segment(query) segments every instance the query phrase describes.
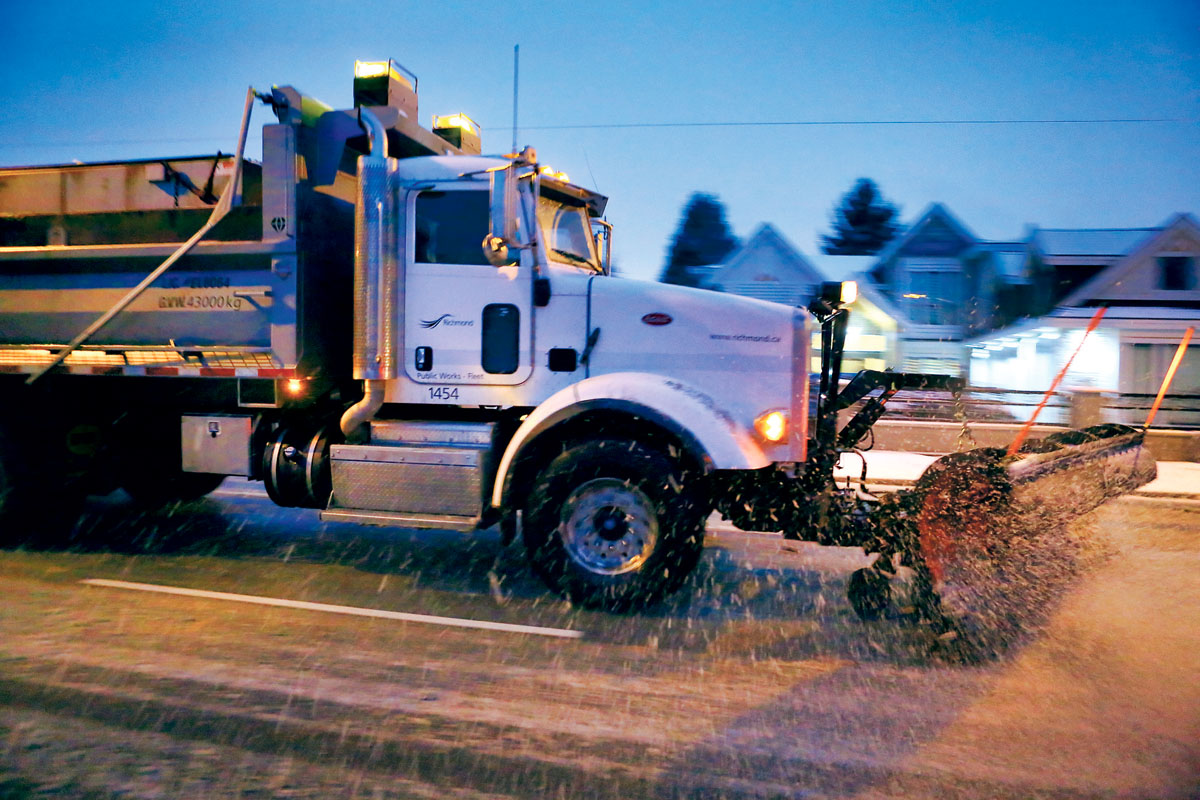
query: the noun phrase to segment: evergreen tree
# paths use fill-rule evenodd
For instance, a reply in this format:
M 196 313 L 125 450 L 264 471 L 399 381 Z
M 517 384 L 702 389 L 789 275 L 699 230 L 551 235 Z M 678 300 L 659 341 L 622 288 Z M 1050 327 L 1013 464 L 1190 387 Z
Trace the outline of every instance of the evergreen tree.
M 687 267 L 704 266 L 720 263 L 739 244 L 726 223 L 724 206 L 715 195 L 697 192 L 692 194 L 682 214 L 679 226 L 671 241 L 667 262 L 660 276 L 662 282 L 690 286 L 696 285 L 696 281 L 687 271 Z
M 822 236 L 822 248 L 825 253 L 833 255 L 872 255 L 880 251 L 901 229 L 897 221 L 898 208 L 882 198 L 875 183 L 868 178 L 859 178 L 853 187 L 842 199 L 832 216 L 832 234 Z

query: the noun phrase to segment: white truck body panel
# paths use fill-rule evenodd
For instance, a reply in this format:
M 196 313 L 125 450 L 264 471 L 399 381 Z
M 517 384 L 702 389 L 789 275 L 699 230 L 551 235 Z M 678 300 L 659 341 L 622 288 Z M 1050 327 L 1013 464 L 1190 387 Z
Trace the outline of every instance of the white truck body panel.
M 752 431 L 755 418 L 771 410 L 782 410 L 791 417 L 791 439 L 778 444 L 761 443 L 770 462 L 802 461 L 807 431 L 808 314 L 791 307 L 722 293 L 663 284 L 613 278 L 595 278 L 591 284 L 589 327 L 602 331 L 587 369 L 590 377 L 611 372 L 640 372 L 657 374 L 695 388 L 741 426 Z M 794 380 L 797 369 L 803 381 Z M 740 468 L 722 465 L 717 468 Z
M 540 432 L 557 423 L 601 403 L 613 403 L 615 407 L 629 411 L 645 410 L 650 418 L 671 423 L 676 430 L 685 431 L 704 451 L 707 469 L 757 469 L 768 466 L 771 462 L 749 428 L 698 387 L 658 374 L 630 372 L 619 372 L 585 379 L 551 396 L 528 415 L 509 443 L 498 468 L 492 503 L 498 507 L 502 504 L 504 480 L 522 447 Z

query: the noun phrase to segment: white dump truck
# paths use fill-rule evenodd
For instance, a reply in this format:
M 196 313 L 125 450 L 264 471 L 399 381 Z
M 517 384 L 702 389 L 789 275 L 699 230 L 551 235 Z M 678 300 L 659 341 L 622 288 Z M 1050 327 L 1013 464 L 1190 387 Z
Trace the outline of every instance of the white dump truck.
M 261 480 L 276 504 L 319 509 L 324 520 L 470 531 L 499 525 L 506 538 L 521 536 L 533 567 L 556 590 L 580 603 L 624 610 L 651 603 L 678 588 L 700 555 L 706 519 L 715 509 L 740 526 L 825 543 L 859 545 L 882 556 L 851 583 L 859 613 L 871 616 L 887 601 L 886 576 L 901 562 L 927 575 L 933 606 L 946 552 L 937 533 L 921 533 L 912 514 L 834 485 L 832 467 L 867 431 L 893 393 L 907 387 L 961 388 L 955 378 L 868 371 L 839 384 L 847 285 L 827 284 L 807 310 L 702 290 L 622 279 L 608 274 L 612 228 L 602 219 L 607 199 L 542 166 L 533 150 L 482 157 L 478 128 L 465 116 L 436 117 L 432 131 L 417 125 L 417 79 L 393 61 L 356 63 L 354 109 L 334 110 L 290 87 L 248 93 L 236 154 L 0 169 L 0 535 L 8 544 L 69 532 L 84 496 L 123 488 L 138 502 L 154 504 L 200 497 L 229 475 Z M 1154 470 L 1137 432 L 1109 430 L 1086 455 L 1068 443 L 1072 463 L 1134 463 L 1107 492 L 1125 491 Z M 262 163 L 242 157 L 254 100 L 268 104 L 278 121 L 262 127 Z M 810 341 L 820 326 L 822 370 L 810 397 Z M 861 410 L 839 432 L 836 412 L 857 403 Z

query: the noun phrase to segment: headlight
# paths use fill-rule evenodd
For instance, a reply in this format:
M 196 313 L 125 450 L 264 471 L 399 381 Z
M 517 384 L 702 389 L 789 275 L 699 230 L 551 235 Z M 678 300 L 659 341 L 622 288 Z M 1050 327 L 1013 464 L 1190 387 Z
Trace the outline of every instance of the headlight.
M 758 434 L 766 441 L 776 443 L 783 441 L 786 437 L 788 432 L 788 418 L 785 412 L 778 410 L 772 410 L 763 413 L 755 419 L 754 426 Z

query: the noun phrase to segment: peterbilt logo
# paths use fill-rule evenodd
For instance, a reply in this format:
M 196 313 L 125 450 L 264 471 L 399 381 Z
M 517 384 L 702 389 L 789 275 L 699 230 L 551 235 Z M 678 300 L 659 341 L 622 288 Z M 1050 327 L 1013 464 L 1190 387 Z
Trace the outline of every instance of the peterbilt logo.
M 475 324 L 474 320 L 458 320 L 454 319 L 452 314 L 447 313 L 430 320 L 420 320 L 421 327 L 428 329 L 435 328 L 443 324 L 448 327 L 470 327 Z
M 641 321 L 647 325 L 660 326 L 670 324 L 674 319 L 668 314 L 660 312 L 654 312 L 643 315 Z

